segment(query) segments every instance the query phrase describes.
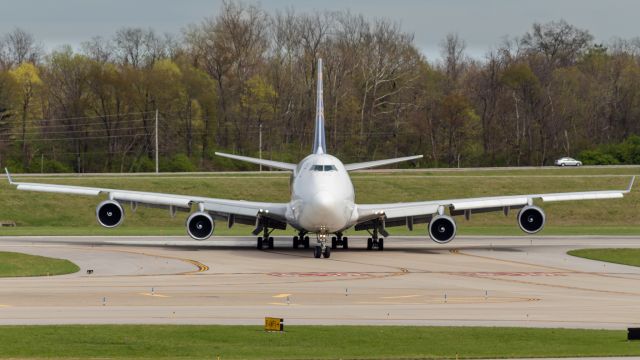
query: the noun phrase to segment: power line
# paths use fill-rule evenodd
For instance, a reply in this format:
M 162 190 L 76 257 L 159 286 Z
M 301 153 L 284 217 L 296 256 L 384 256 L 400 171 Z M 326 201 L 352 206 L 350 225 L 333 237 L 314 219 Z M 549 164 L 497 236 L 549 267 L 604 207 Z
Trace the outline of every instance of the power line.
M 130 115 L 136 115 L 151 114 L 156 111 L 145 111 L 143 112 L 133 112 L 127 113 L 107 114 L 103 115 L 85 116 L 72 117 L 60 118 L 51 118 L 29 119 L 25 120 L 28 122 L 34 122 L 55 121 L 71 120 L 92 119 L 101 119 L 106 117 L 108 118 L 113 117 L 117 117 L 121 116 L 122 117 Z
M 107 129 L 84 129 L 82 130 L 56 131 L 54 132 L 45 131 L 41 132 L 26 132 L 24 133 L 25 136 L 32 135 L 39 135 L 44 136 L 52 134 L 67 134 L 72 133 L 95 132 L 106 132 Z M 147 127 L 129 127 L 125 128 L 116 128 L 108 129 L 112 132 L 128 130 L 136 130 L 147 129 Z M 14 133 L 0 134 L 6 136 L 20 136 L 24 135 L 20 132 L 21 133 Z
M 99 121 L 97 122 L 86 123 L 78 124 L 40 124 L 36 125 L 32 124 L 27 125 L 26 128 L 31 129 L 45 129 L 63 127 L 68 127 L 76 125 L 78 126 L 82 126 L 105 125 L 104 121 Z M 131 122 L 142 121 L 146 119 L 142 118 L 138 118 L 136 119 L 124 119 L 116 124 Z M 14 125 L 18 126 L 22 126 L 19 122 Z

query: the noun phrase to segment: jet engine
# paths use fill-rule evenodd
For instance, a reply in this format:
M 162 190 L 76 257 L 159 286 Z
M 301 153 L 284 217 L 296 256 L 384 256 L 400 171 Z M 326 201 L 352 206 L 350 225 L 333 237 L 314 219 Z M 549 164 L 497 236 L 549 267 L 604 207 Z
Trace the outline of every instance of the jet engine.
M 519 211 L 517 219 L 518 219 L 518 224 L 522 231 L 527 233 L 532 234 L 539 232 L 544 227 L 545 221 L 545 214 L 541 208 L 534 206 L 526 206 Z
M 112 200 L 105 200 L 98 205 L 96 209 L 96 214 L 97 220 L 102 227 L 112 228 L 118 226 L 122 221 L 124 217 L 124 211 L 120 204 L 116 201 Z
M 444 215 L 437 215 L 432 218 L 429 224 L 428 229 L 430 238 L 435 242 L 440 244 L 444 244 L 449 242 L 455 237 L 456 231 L 456 225 L 454 220 L 450 216 Z
M 204 212 L 195 212 L 189 216 L 186 222 L 187 232 L 193 239 L 198 240 L 205 240 L 211 236 L 214 230 L 215 225 L 212 217 L 208 213 Z

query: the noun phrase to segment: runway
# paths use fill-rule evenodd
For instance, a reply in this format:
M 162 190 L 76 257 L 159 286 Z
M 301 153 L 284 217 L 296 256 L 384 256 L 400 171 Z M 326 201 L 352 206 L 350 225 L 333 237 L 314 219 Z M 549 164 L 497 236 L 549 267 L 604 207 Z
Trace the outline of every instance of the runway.
M 0 237 L 0 251 L 12 251 L 70 259 L 81 267 L 81 272 L 62 276 L 0 279 L 0 324 L 157 324 L 262 324 L 265 316 L 283 317 L 286 324 L 356 324 L 510 326 L 624 329 L 630 326 L 640 326 L 640 268 L 605 263 L 571 257 L 565 251 L 576 248 L 609 247 L 640 247 L 640 237 L 461 237 L 446 245 L 439 245 L 420 237 L 390 237 L 385 242 L 385 251 L 365 251 L 365 238 L 350 238 L 350 250 L 333 250 L 330 259 L 314 259 L 311 249 L 291 249 L 291 238 L 276 238 L 276 249 L 256 251 L 254 238 L 222 237 L 200 242 L 181 237 Z

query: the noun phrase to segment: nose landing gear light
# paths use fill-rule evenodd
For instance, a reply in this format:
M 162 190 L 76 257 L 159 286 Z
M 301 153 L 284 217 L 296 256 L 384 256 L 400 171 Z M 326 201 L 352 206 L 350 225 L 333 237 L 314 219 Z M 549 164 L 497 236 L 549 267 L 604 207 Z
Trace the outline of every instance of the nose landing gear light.
M 327 238 L 327 234 L 325 233 L 321 233 L 317 235 L 317 237 L 318 245 L 315 246 L 314 251 L 314 257 L 316 258 L 320 258 L 321 256 L 325 258 L 329 258 L 330 256 L 331 248 L 326 244 Z

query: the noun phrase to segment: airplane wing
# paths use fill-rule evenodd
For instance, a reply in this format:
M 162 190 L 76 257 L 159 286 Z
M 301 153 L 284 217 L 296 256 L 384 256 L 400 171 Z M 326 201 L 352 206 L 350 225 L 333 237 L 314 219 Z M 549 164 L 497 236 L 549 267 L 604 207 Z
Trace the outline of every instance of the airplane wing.
M 419 159 L 423 157 L 423 155 L 416 155 L 412 156 L 397 158 L 380 160 L 358 163 L 345 164 L 345 170 L 350 171 L 364 169 L 376 167 L 412 160 Z
M 287 203 L 279 203 L 257 202 L 239 200 L 233 200 L 161 193 L 124 190 L 90 187 L 37 183 L 15 182 L 7 169 L 5 169 L 10 184 L 16 186 L 17 190 L 91 196 L 97 196 L 105 193 L 109 199 L 125 204 L 130 204 L 132 209 L 136 209 L 138 205 L 167 208 L 172 216 L 178 211 L 191 211 L 192 206 L 196 206 L 199 210 L 208 212 L 213 216 L 227 220 L 229 226 L 238 223 L 252 225 L 256 224 L 256 219 L 260 217 L 267 218 L 278 224 L 269 223 L 272 227 L 281 229 L 286 226 L 286 217 Z
M 294 171 L 297 165 L 296 164 L 267 160 L 249 157 L 217 152 L 215 152 L 215 155 L 232 159 L 237 160 L 243 161 L 275 168 L 285 170 Z
M 366 223 L 378 219 L 384 219 L 386 227 L 406 225 L 411 228 L 413 223 L 428 223 L 434 214 L 442 214 L 447 208 L 452 216 L 463 215 L 468 218 L 470 214 L 487 212 L 502 211 L 507 214 L 510 209 L 518 209 L 532 204 L 534 200 L 540 199 L 545 202 L 552 202 L 582 200 L 609 199 L 621 198 L 626 194 L 630 192 L 636 177 L 633 176 L 626 190 L 612 190 L 577 192 L 518 195 L 489 197 L 441 200 L 433 201 L 378 204 L 357 204 L 358 220 L 357 230 L 366 228 Z

